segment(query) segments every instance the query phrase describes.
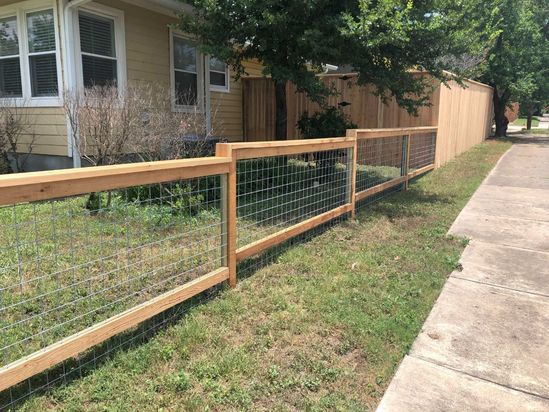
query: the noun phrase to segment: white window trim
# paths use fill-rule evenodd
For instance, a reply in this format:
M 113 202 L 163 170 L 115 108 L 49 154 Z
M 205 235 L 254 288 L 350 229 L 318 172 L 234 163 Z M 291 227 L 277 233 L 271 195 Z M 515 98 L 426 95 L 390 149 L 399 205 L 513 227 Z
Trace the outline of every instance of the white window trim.
M 16 16 L 17 20 L 17 25 L 19 40 L 19 56 L 23 97 L 16 97 L 12 98 L 14 103 L 28 107 L 58 107 L 62 106 L 62 96 L 63 86 L 62 75 L 61 54 L 57 5 L 54 0 L 27 0 L 27 1 L 15 3 L 11 5 L 0 7 L 0 18 Z M 55 31 L 55 48 L 58 92 L 58 96 L 36 97 L 32 97 L 32 90 L 30 72 L 28 43 L 27 20 L 27 14 L 48 9 L 53 11 Z M 46 52 L 45 54 L 49 54 L 53 52 Z
M 127 85 L 127 71 L 126 56 L 125 33 L 124 11 L 93 2 L 75 8 L 73 18 L 73 25 L 74 51 L 75 57 L 74 61 L 76 73 L 76 85 L 78 90 L 84 90 L 84 85 L 82 67 L 82 54 L 80 42 L 79 17 L 78 14 L 81 11 L 104 18 L 114 20 L 115 52 L 116 58 L 111 58 L 107 56 L 98 56 L 98 57 L 110 59 L 117 61 L 117 86 L 122 93 Z M 89 52 L 83 54 L 91 55 Z
M 212 85 L 210 82 L 209 87 L 210 91 L 214 92 L 229 93 L 230 93 L 230 71 L 229 64 L 228 66 L 225 62 L 225 71 L 223 72 L 216 70 L 212 70 L 210 67 L 210 62 L 211 56 L 208 56 L 207 63 L 208 70 L 209 72 L 220 73 L 224 73 L 226 81 L 225 80 L 226 86 Z
M 197 48 L 197 105 L 192 106 L 190 105 L 178 105 L 177 102 L 175 90 L 175 75 L 174 52 L 174 37 L 178 37 L 187 40 L 193 40 L 179 31 L 170 28 L 170 88 L 172 107 L 172 111 L 177 112 L 184 112 L 191 113 L 197 111 L 201 113 L 205 112 L 204 103 L 204 81 L 205 83 L 204 74 L 204 56 Z

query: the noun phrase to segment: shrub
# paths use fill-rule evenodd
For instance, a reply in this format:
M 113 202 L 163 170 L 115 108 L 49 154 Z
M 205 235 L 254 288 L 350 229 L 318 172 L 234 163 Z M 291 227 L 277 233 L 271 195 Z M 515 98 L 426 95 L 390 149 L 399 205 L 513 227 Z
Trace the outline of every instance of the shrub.
M 346 129 L 353 129 L 358 127 L 353 123 L 347 119 L 343 112 L 334 107 L 330 107 L 321 112 L 318 112 L 311 116 L 306 111 L 300 118 L 297 125 L 302 136 L 309 139 L 313 138 L 334 137 L 346 136 Z M 334 169 L 337 158 L 342 156 L 343 153 L 340 149 L 335 151 L 329 151 L 319 152 L 314 155 L 320 174 L 328 178 Z
M 311 116 L 306 112 L 302 115 L 297 124 L 299 131 L 304 138 L 312 138 L 333 137 L 346 136 L 346 129 L 353 129 L 358 127 L 344 116 L 344 113 L 334 107 L 330 107 L 321 112 L 318 112 Z

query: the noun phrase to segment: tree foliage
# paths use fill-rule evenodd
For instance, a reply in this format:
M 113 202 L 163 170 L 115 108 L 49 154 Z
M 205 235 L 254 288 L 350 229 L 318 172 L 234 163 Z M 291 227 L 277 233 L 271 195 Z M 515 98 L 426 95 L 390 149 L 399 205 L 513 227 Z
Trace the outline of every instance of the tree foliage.
M 277 117 L 284 116 L 285 105 L 281 106 L 285 93 L 284 84 L 292 81 L 300 92 L 305 92 L 313 101 L 322 102 L 333 90 L 318 81 L 315 75 L 322 71 L 324 63 L 347 66 L 359 73 L 359 83 L 373 83 L 382 97 L 394 96 L 399 104 L 414 114 L 419 105 L 426 103 L 429 84 L 423 77 L 413 75 L 413 70 L 427 70 L 437 78 L 445 79 L 443 62 L 439 57 L 464 54 L 471 43 L 471 36 L 451 20 L 455 12 L 445 13 L 447 4 L 439 0 L 344 0 L 340 1 L 316 0 L 191 0 L 196 13 L 180 17 L 179 28 L 197 38 L 203 51 L 229 63 L 238 78 L 245 73 L 244 60 L 258 60 L 264 67 L 263 74 L 271 77 L 277 86 Z M 280 123 L 277 133 L 285 131 Z
M 484 16 L 479 16 L 478 21 L 483 22 L 494 30 L 494 39 L 486 53 L 485 59 L 477 68 L 479 80 L 494 87 L 494 112 L 496 124 L 496 135 L 500 136 L 505 135 L 506 130 L 505 107 L 515 100 L 528 105 L 536 101 L 547 101 L 549 90 L 548 84 L 549 74 L 549 0 L 496 0 L 484 5 Z

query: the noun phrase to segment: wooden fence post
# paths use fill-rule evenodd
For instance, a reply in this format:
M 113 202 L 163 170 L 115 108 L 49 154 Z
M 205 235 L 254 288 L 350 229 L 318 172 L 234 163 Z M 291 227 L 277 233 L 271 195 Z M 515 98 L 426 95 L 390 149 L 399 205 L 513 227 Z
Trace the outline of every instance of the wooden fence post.
M 223 223 L 225 230 L 225 234 L 222 239 L 226 241 L 224 249 L 225 255 L 224 261 L 229 270 L 229 284 L 231 288 L 235 288 L 237 283 L 236 264 L 236 256 L 237 228 L 236 224 L 237 216 L 237 192 L 236 169 L 236 159 L 233 155 L 231 144 L 227 143 L 218 143 L 216 146 L 216 156 L 227 157 L 232 158 L 228 174 L 226 175 L 225 182 L 221 187 L 222 219 L 225 219 Z
M 410 150 L 412 133 L 409 133 L 405 138 L 405 158 L 404 171 L 403 176 L 407 177 L 406 178 L 404 184 L 404 190 L 408 190 L 409 176 L 408 177 L 409 172 L 410 158 Z
M 351 218 L 355 220 L 356 214 L 356 189 L 357 167 L 357 158 L 358 152 L 357 133 L 355 129 L 348 129 L 346 132 L 346 137 L 350 137 L 354 140 L 354 144 L 352 148 L 348 149 L 348 152 L 351 153 L 352 159 L 351 167 L 350 171 L 351 175 L 350 178 L 350 182 L 348 182 L 348 188 L 350 192 L 349 197 L 350 195 L 349 202 L 352 206 L 351 211 Z

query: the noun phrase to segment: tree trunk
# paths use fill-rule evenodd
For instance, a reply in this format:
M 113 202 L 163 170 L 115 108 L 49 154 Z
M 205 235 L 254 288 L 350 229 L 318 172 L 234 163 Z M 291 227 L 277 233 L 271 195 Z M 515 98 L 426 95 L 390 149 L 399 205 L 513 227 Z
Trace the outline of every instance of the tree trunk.
M 526 128 L 527 130 L 531 130 L 532 125 L 532 121 L 533 115 L 531 111 L 529 111 L 527 117 Z
M 287 140 L 287 109 L 286 90 L 286 86 L 287 82 L 275 81 L 275 91 L 276 113 L 275 120 L 276 124 L 275 135 L 276 140 Z
M 507 130 L 508 120 L 505 115 L 506 106 L 507 102 L 505 97 L 506 93 L 501 96 L 499 94 L 497 88 L 494 88 L 493 97 L 494 114 L 495 124 L 495 137 L 505 137 Z

